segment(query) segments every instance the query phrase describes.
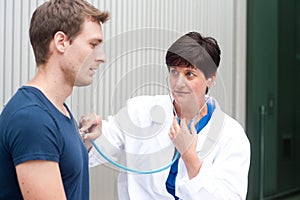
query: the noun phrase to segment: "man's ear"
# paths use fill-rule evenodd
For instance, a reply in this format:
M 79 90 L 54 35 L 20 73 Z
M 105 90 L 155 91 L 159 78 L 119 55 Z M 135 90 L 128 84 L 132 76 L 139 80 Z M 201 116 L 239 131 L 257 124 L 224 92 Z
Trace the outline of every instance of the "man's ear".
M 68 40 L 67 36 L 64 32 L 60 31 L 59 31 L 57 32 L 56 32 L 53 38 L 54 42 L 54 45 L 57 51 L 61 53 L 63 53 L 65 50 L 67 46 L 69 41 Z

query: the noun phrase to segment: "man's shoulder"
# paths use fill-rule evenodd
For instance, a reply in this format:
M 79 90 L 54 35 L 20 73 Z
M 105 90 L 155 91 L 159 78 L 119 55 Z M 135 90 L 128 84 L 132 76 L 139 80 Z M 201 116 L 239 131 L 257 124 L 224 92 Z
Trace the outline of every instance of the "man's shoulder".
M 16 126 L 25 127 L 29 125 L 35 126 L 37 124 L 46 124 L 51 122 L 52 118 L 49 112 L 45 106 L 38 99 L 35 95 L 25 92 L 19 89 L 13 96 L 9 101 L 3 110 L 0 116 L 0 125 L 3 129 L 8 127 L 12 127 Z
M 12 116 L 18 117 L 19 116 L 30 115 L 34 113 L 38 114 L 44 110 L 42 105 L 41 104 L 34 95 L 26 93 L 20 88 L 12 97 L 8 102 L 4 108 L 1 114 L 1 118 L 8 118 Z

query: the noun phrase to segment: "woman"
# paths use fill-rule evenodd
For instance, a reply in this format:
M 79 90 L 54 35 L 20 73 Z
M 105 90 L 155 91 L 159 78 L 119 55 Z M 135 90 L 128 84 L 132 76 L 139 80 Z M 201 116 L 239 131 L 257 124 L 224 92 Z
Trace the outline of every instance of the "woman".
M 120 112 L 114 116 L 110 116 L 107 121 L 103 121 L 101 133 L 101 120 L 88 120 L 88 116 L 81 119 L 81 126 L 83 131 L 88 132 L 83 138 L 87 141 L 100 134 L 104 135 L 110 143 L 114 145 L 115 149 L 105 150 L 109 154 L 119 155 L 118 148 L 123 152 L 142 152 L 146 154 L 153 151 L 154 146 L 166 147 L 168 142 L 172 142 L 181 156 L 166 170 L 151 174 L 134 174 L 126 172 L 120 172 L 118 184 L 119 199 L 245 199 L 247 192 L 248 173 L 250 162 L 250 145 L 248 139 L 239 123 L 222 111 L 215 99 L 208 95 L 211 87 L 213 86 L 220 61 L 220 50 L 216 40 L 210 37 L 202 37 L 199 33 L 190 32 L 179 38 L 168 50 L 166 56 L 166 61 L 169 71 L 171 95 L 147 96 L 140 96 L 129 100 L 126 109 L 127 114 L 124 118 L 124 112 Z M 90 167 L 104 162 L 98 152 L 93 147 L 90 151 Z M 158 106 L 165 114 L 162 119 L 156 120 L 163 115 L 158 115 L 153 119 L 153 108 Z M 133 142 L 133 138 L 141 135 L 154 141 L 145 143 L 145 141 Z M 128 128 L 128 118 L 136 126 L 147 127 L 147 129 L 134 129 Z M 157 120 L 165 125 L 158 129 L 152 128 L 157 124 Z M 128 130 L 135 133 L 128 135 Z M 147 131 L 152 133 L 145 136 Z M 121 154 L 121 159 L 125 157 Z

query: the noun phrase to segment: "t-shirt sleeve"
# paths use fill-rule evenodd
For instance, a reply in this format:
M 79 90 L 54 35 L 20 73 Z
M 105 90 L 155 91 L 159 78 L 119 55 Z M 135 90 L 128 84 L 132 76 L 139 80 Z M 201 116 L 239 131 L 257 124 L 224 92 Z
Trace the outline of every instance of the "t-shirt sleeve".
M 55 119 L 46 111 L 41 108 L 37 106 L 32 106 L 25 109 L 20 110 L 13 115 L 9 121 L 8 130 L 6 140 L 8 142 L 12 156 L 15 166 L 21 163 L 32 160 L 47 160 L 52 161 L 59 162 L 59 157 L 61 150 L 63 147 L 63 141 L 59 131 L 56 125 Z

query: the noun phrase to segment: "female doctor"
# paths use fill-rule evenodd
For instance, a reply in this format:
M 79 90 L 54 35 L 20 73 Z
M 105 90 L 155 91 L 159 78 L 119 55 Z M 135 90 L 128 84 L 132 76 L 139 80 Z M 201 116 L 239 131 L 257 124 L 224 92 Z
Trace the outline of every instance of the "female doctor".
M 118 191 L 120 200 L 145 199 L 182 199 L 186 200 L 201 199 L 246 199 L 249 167 L 250 163 L 250 146 L 247 136 L 239 123 L 222 111 L 216 100 L 209 95 L 210 88 L 214 85 L 216 74 L 220 61 L 220 50 L 216 40 L 210 37 L 204 37 L 196 32 L 189 32 L 174 42 L 168 50 L 166 56 L 166 62 L 169 72 L 169 80 L 171 95 L 141 96 L 128 100 L 126 109 L 127 117 L 120 117 L 120 114 L 108 117 L 108 121 L 102 120 L 98 117 L 93 120 L 87 116 L 82 117 L 80 121 L 81 131 L 85 132 L 84 140 L 91 147 L 89 152 L 90 158 L 90 167 L 104 163 L 102 158 L 88 140 L 101 136 L 94 141 L 100 140 L 103 135 L 118 149 L 122 149 L 127 152 L 151 152 L 152 147 L 162 145 L 171 141 L 181 156 L 167 169 L 156 173 L 138 174 L 121 171 L 118 180 Z M 136 143 L 133 138 L 144 132 L 139 129 L 131 129 L 131 131 L 140 130 L 129 136 L 123 131 L 129 126 L 127 121 L 125 127 L 119 124 L 129 119 L 136 124 L 154 126 L 158 120 L 153 119 L 153 109 L 156 105 L 163 109 L 165 114 L 163 118 L 164 127 L 154 132 L 160 132 L 151 136 L 150 143 L 143 140 Z M 109 154 L 117 154 L 121 152 L 112 150 L 105 150 Z

